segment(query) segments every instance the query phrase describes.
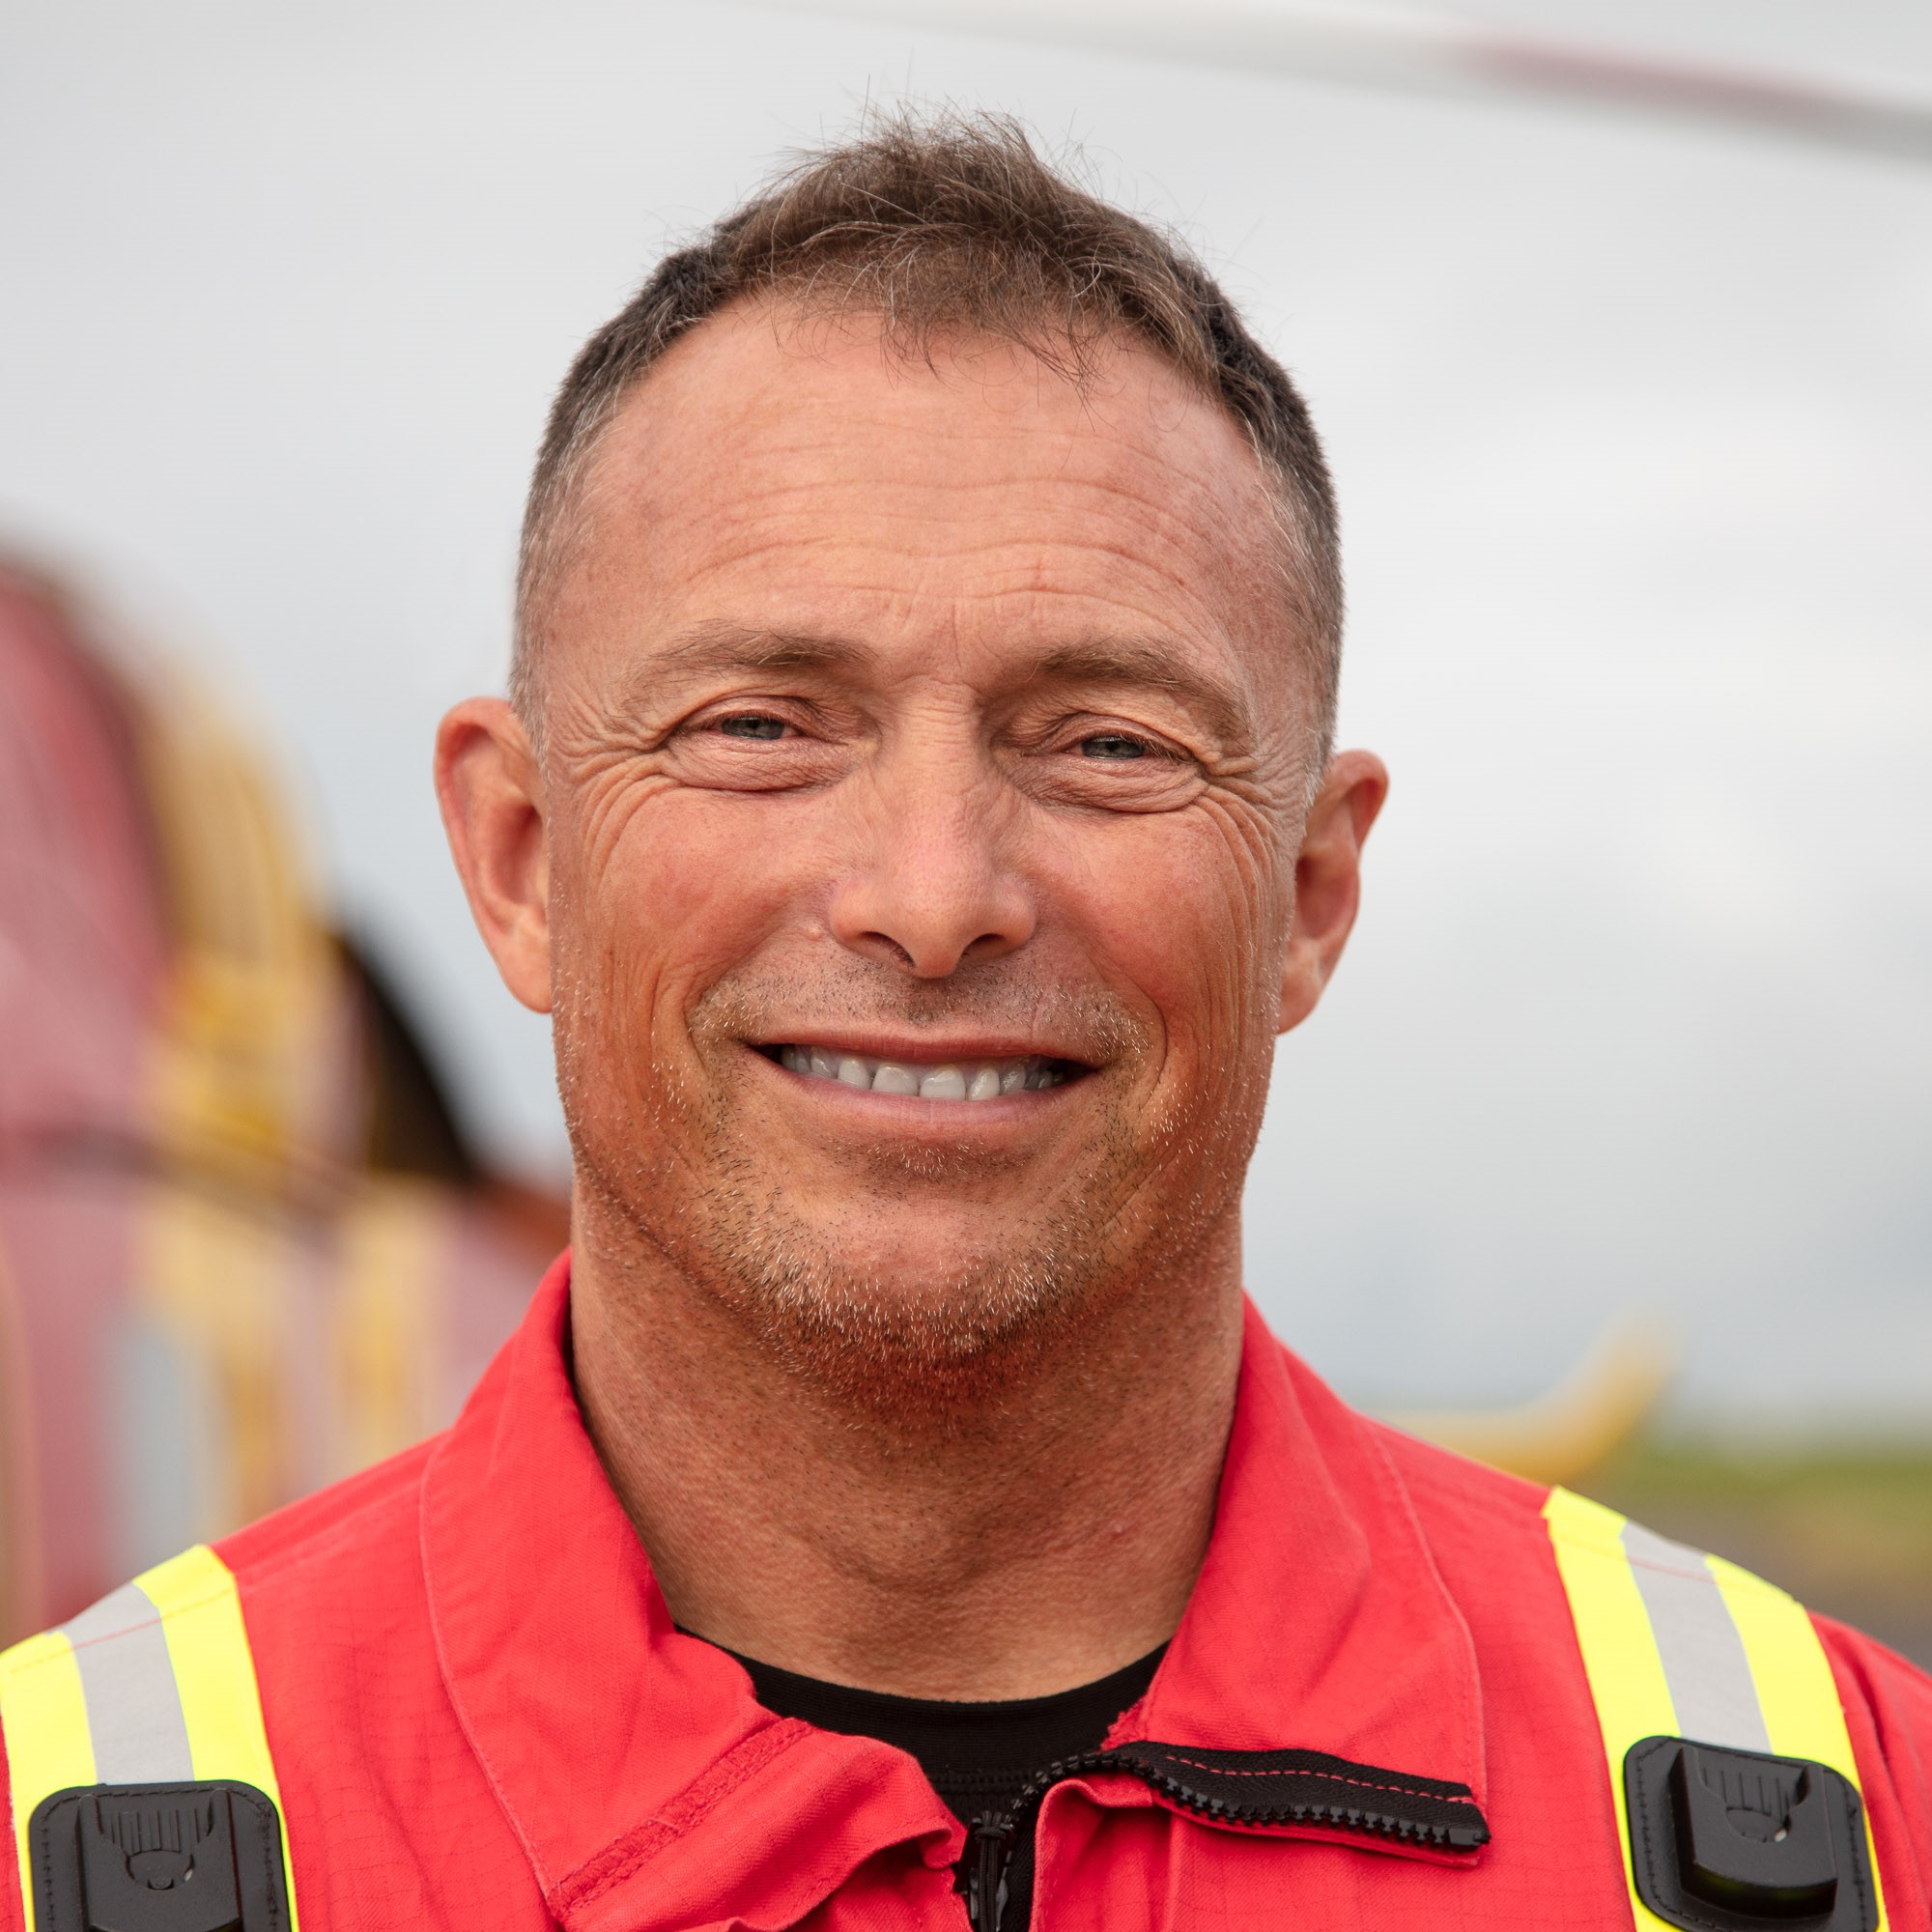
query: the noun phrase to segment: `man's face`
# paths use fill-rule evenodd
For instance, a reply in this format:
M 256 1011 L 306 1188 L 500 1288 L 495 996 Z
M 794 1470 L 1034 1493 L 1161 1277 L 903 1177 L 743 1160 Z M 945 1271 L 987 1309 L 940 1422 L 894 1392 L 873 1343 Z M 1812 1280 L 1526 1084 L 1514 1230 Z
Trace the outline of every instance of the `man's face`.
M 958 1371 L 1151 1273 L 1170 1283 L 1233 1218 L 1265 1094 L 1309 778 L 1309 684 L 1283 618 L 1278 545 L 1259 467 L 1236 426 L 1150 351 L 1102 345 L 1083 388 L 1022 350 L 979 337 L 939 345 L 928 361 L 889 353 L 874 326 L 809 324 L 748 308 L 697 328 L 639 385 L 602 444 L 587 487 L 585 534 L 551 607 L 546 763 L 550 981 L 564 1098 L 583 1191 L 808 1370 L 847 1378 Z

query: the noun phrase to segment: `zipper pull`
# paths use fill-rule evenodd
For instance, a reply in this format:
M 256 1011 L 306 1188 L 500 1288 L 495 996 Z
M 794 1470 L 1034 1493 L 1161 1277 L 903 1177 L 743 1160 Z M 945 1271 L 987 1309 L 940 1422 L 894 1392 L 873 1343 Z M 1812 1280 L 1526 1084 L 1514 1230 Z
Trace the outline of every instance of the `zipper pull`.
M 1014 1827 L 1009 1815 L 987 1812 L 976 1818 L 968 1831 L 973 1848 L 968 1870 L 967 1918 L 973 1932 L 998 1932 L 1007 1899 L 1006 1877 L 1014 1839 Z

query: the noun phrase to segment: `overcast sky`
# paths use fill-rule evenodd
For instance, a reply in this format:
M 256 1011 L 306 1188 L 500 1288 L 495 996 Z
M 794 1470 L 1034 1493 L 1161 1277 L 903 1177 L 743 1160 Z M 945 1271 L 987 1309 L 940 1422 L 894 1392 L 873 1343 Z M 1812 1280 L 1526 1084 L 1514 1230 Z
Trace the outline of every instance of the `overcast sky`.
M 1322 1012 L 1285 1045 L 1248 1202 L 1249 1278 L 1279 1329 L 1352 1395 L 1382 1403 L 1526 1395 L 1561 1371 L 1618 1309 L 1661 1311 L 1686 1345 L 1680 1412 L 1755 1422 L 1932 1417 L 1932 169 L 1541 108 L 1496 109 L 722 5 L 57 5 L 0 14 L 0 540 L 72 563 L 216 679 L 287 760 L 328 889 L 393 967 L 491 1147 L 526 1167 L 561 1170 L 546 1033 L 498 988 L 449 873 L 426 777 L 434 720 L 454 696 L 500 683 L 519 497 L 548 395 L 574 349 L 673 241 L 729 204 L 788 150 L 847 126 L 861 101 L 902 96 L 1017 110 L 1054 142 L 1076 137 L 1111 192 L 1184 229 L 1304 384 L 1342 489 L 1352 604 L 1343 736 L 1383 752 L 1396 773 L 1352 951 Z M 1932 89 L 1932 11 L 1911 5 L 1520 0 L 1486 13 L 1633 48 Z

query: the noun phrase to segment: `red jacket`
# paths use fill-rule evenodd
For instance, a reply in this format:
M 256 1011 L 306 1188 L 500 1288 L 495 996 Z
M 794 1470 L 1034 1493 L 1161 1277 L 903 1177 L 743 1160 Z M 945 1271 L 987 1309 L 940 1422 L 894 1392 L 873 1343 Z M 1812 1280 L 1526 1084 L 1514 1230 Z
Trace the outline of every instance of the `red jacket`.
M 728 1656 L 677 1631 L 582 1427 L 565 1368 L 568 1267 L 560 1263 L 451 1431 L 405 1456 L 246 1529 L 217 1548 L 236 1577 L 288 1824 L 300 1932 L 450 1928 L 450 1932 L 688 1932 L 698 1927 L 947 1928 L 965 1925 L 951 1873 L 964 1835 L 908 1755 L 766 1713 Z M 1214 1536 L 1189 1608 L 1148 1693 L 1113 1733 L 1187 1750 L 1310 1748 L 1406 1779 L 1466 1785 L 1492 1834 L 1476 1851 L 1305 1827 L 1241 1828 L 1196 1816 L 1120 1772 L 1072 1777 L 1053 1787 L 1039 1813 L 1034 1926 L 1130 1932 L 1139 1927 L 1629 1928 L 1632 1920 L 1601 1737 L 1535 1488 L 1418 1443 L 1353 1413 L 1276 1342 L 1252 1311 Z M 1932 1927 L 1932 1682 L 1870 1640 L 1820 1620 L 1856 1752 L 1892 1929 Z M 19 1900 L 11 1870 L 0 1887 L 0 1932 L 18 1932 Z

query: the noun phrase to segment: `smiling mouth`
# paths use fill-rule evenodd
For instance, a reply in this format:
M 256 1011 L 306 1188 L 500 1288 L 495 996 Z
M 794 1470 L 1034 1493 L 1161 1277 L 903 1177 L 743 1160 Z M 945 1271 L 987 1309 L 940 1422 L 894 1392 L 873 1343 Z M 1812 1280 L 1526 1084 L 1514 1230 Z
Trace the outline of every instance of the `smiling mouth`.
M 838 1083 L 857 1091 L 940 1102 L 980 1102 L 1061 1086 L 1090 1069 L 1078 1062 L 1045 1056 L 924 1062 L 862 1055 L 822 1046 L 781 1043 L 758 1048 L 766 1057 L 804 1078 Z

